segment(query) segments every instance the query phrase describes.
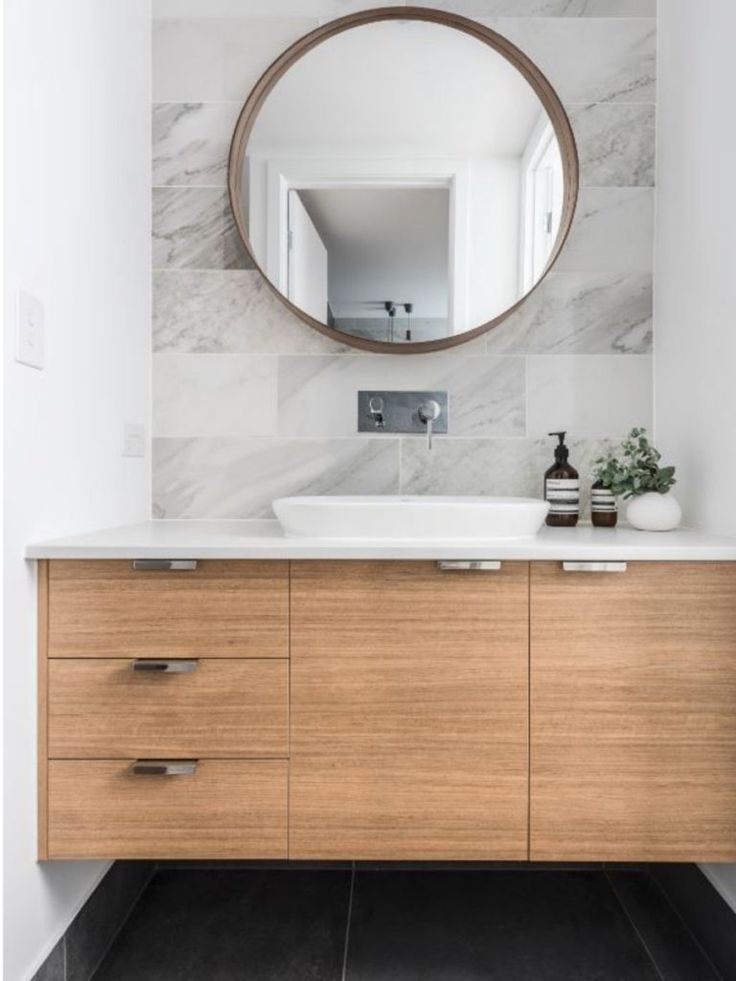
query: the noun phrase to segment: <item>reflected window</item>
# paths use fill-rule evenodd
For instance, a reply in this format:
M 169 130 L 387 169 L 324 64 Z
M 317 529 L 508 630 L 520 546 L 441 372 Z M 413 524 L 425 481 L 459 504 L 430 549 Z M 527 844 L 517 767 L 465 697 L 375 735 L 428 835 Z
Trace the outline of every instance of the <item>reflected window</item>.
M 564 198 L 563 167 L 559 145 L 549 120 L 544 115 L 535 128 L 525 152 L 522 165 L 523 175 L 523 206 L 522 253 L 521 257 L 523 294 L 528 292 L 541 277 L 551 254 L 559 228 Z

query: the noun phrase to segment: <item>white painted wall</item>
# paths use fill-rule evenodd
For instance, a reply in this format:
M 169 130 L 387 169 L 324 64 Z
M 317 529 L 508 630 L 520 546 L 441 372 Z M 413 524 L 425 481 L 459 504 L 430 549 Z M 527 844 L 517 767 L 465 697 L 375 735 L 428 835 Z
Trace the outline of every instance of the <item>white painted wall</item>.
M 679 468 L 680 478 L 676 491 L 683 505 L 687 523 L 736 536 L 736 283 L 734 275 L 734 227 L 736 223 L 736 198 L 732 192 L 736 142 L 736 132 L 727 115 L 728 98 L 736 86 L 736 66 L 731 45 L 736 27 L 736 8 L 731 0 L 663 0 L 659 5 L 657 221 L 655 275 L 655 423 L 657 444 Z M 736 911 L 736 866 L 706 866 L 706 872 Z
M 518 259 L 521 228 L 521 166 L 519 157 L 500 156 L 489 159 L 473 159 L 470 164 L 471 174 L 469 185 L 468 220 L 468 260 L 467 279 L 468 297 L 466 317 L 467 328 L 471 329 L 490 320 L 515 303 L 520 296 L 519 267 Z
M 5 457 L 5 829 L 5 980 L 25 981 L 39 965 L 105 870 L 105 863 L 36 863 L 35 616 L 34 570 L 21 556 L 28 540 L 143 519 L 149 515 L 149 460 L 121 458 L 122 421 L 149 421 L 150 279 L 150 122 L 150 12 L 147 0 L 5 0 L 6 130 Z M 34 293 L 45 302 L 47 363 L 42 373 L 13 361 L 13 319 L 18 287 Z

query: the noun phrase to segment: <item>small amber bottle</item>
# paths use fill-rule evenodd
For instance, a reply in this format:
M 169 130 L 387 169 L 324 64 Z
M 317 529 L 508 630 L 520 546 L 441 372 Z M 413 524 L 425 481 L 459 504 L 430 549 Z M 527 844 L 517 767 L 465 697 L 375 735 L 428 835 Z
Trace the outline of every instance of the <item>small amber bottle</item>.
M 616 528 L 618 516 L 618 509 L 616 499 L 611 490 L 605 487 L 599 479 L 591 486 L 591 520 L 594 527 Z
M 555 449 L 555 463 L 545 472 L 544 485 L 544 497 L 550 504 L 550 509 L 546 519 L 546 525 L 554 527 L 573 527 L 577 525 L 579 517 L 579 473 L 568 461 L 569 451 L 565 443 L 566 431 L 549 433 L 549 435 L 558 437 L 559 442 Z

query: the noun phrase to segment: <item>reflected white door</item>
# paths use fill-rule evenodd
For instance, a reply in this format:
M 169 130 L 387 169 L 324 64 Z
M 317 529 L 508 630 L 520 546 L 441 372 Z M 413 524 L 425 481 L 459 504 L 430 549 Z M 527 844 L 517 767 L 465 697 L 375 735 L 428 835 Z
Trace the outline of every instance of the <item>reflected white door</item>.
M 296 191 L 290 190 L 288 196 L 288 297 L 298 307 L 322 323 L 328 322 L 328 253 L 316 228 Z

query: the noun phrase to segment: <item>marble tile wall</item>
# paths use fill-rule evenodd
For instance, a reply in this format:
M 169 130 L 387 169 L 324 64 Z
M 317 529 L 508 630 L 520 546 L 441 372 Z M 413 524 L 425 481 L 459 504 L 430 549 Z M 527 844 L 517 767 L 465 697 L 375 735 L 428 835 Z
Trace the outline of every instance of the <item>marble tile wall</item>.
M 652 277 L 656 21 L 654 0 L 426 0 L 430 5 L 475 17 L 509 37 L 537 62 L 565 101 L 577 138 L 582 167 L 582 188 L 573 230 L 553 273 L 518 312 L 486 337 L 449 352 L 417 357 L 364 354 L 323 337 L 294 318 L 270 293 L 240 247 L 228 211 L 225 189 L 227 147 L 239 106 L 258 75 L 286 45 L 324 20 L 379 3 L 354 0 L 154 0 L 153 206 L 154 210 L 154 515 L 163 518 L 268 517 L 274 496 L 296 493 L 459 493 L 538 494 L 551 453 L 550 429 L 569 429 L 572 460 L 584 476 L 601 448 L 633 426 L 651 421 Z M 453 408 L 449 435 L 435 439 L 431 453 L 422 438 L 362 435 L 355 433 L 355 392 L 360 388 L 447 388 Z

